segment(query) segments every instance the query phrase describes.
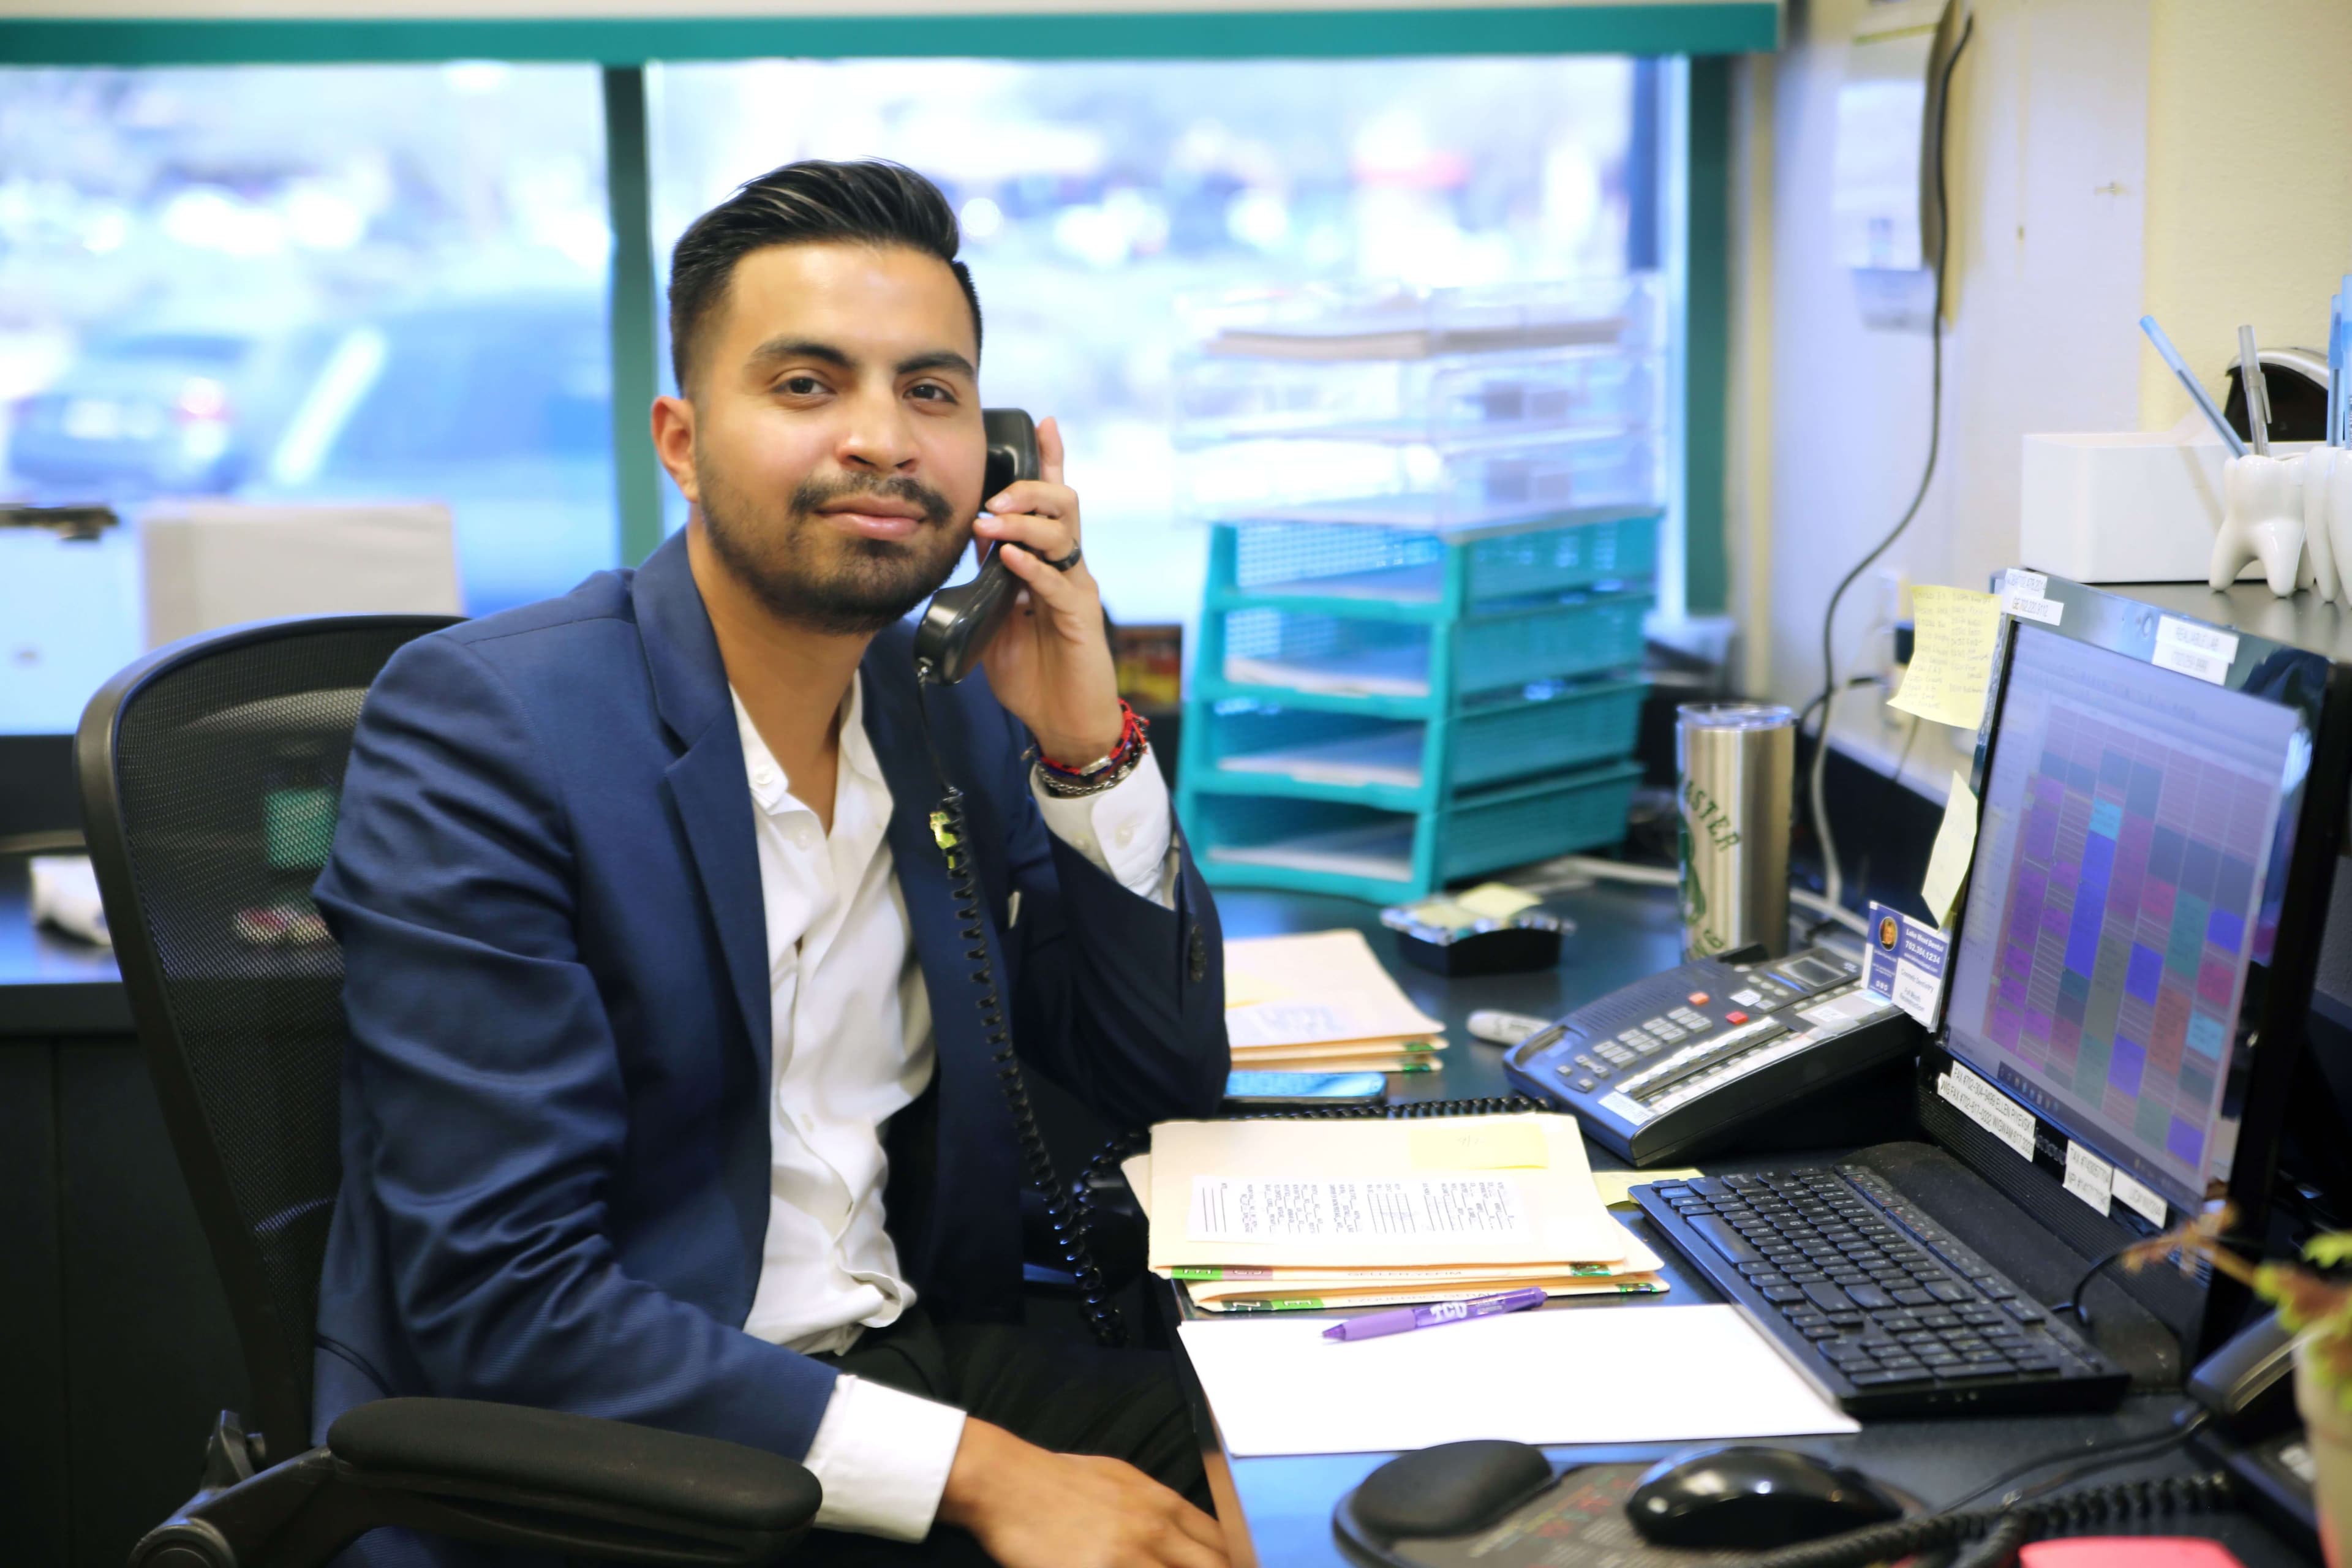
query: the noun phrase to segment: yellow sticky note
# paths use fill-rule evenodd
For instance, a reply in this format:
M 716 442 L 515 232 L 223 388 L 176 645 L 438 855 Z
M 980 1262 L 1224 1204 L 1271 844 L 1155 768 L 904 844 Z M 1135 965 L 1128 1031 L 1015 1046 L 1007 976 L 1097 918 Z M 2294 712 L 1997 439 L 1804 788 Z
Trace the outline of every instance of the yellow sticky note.
M 1956 904 L 1970 864 L 1978 830 L 1979 805 L 1966 778 L 1957 771 L 1951 773 L 1949 796 L 1921 889 L 1922 898 L 1938 928 L 1949 930 Z
M 1416 1122 L 1410 1130 L 1411 1160 L 1415 1170 L 1480 1170 L 1511 1168 L 1541 1168 L 1549 1166 L 1549 1148 L 1541 1127 L 1533 1121 L 1520 1119 L 1480 1119 L 1472 1121 Z
M 1516 888 L 1497 882 L 1488 882 L 1456 895 L 1455 901 L 1479 916 L 1496 921 L 1507 921 L 1540 901 L 1538 898 Z
M 1614 1205 L 1632 1202 L 1629 1193 L 1632 1186 L 1691 1180 L 1704 1173 L 1695 1167 L 1675 1169 L 1593 1171 L 1592 1177 L 1596 1189 L 1605 1205 Z
M 1912 589 L 1916 630 L 1915 649 L 1901 689 L 1889 705 L 1933 721 L 1971 731 L 1979 728 L 1989 687 L 2000 616 L 1999 596 L 1949 586 L 1920 585 Z

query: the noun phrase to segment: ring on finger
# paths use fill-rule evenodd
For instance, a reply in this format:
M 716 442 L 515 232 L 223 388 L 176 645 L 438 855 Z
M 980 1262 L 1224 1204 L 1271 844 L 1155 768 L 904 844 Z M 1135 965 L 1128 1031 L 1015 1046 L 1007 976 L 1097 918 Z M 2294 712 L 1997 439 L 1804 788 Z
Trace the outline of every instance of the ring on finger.
M 1058 558 L 1039 557 L 1047 565 L 1059 572 L 1066 574 L 1082 560 L 1082 548 L 1075 543 L 1067 555 Z

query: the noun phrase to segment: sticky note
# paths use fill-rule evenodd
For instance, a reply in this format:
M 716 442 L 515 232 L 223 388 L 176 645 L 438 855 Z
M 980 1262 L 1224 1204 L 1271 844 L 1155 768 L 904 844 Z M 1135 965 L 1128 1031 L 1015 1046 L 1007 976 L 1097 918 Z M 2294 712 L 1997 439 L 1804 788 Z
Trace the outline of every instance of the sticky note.
M 1631 1203 L 1630 1188 L 1639 1185 L 1685 1181 L 1699 1177 L 1704 1173 L 1696 1167 L 1651 1170 L 1596 1171 L 1591 1173 L 1595 1187 L 1604 1205 L 1614 1205 Z
M 1947 931 L 1951 928 L 1957 902 L 1970 865 L 1978 830 L 1979 806 L 1966 778 L 1956 770 L 1951 773 L 1949 795 L 1921 889 L 1921 896 L 1937 925 Z
M 1410 1131 L 1411 1160 L 1414 1169 L 1458 1171 L 1548 1167 L 1549 1150 L 1540 1125 L 1527 1119 L 1482 1119 L 1414 1123 Z
M 2084 1144 L 2069 1140 L 2064 1165 L 2063 1185 L 2066 1191 L 2080 1199 L 2104 1216 L 2110 1213 L 2112 1189 L 2116 1175 L 2115 1166 L 2093 1153 Z
M 1496 921 L 1506 921 L 1539 902 L 1538 898 L 1522 890 L 1499 882 L 1488 882 L 1456 895 L 1455 901 L 1478 915 Z
M 1977 729 L 1982 717 L 2000 619 L 2001 601 L 1998 595 L 1941 585 L 1918 585 L 1912 589 L 1916 630 L 1914 654 L 1901 689 L 1890 705 L 1929 721 L 1971 731 Z

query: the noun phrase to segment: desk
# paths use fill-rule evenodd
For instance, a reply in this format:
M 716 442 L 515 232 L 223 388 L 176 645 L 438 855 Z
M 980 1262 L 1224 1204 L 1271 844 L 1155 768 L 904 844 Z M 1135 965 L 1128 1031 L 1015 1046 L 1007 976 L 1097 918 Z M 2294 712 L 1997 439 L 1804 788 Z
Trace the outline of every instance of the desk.
M 1679 931 L 1669 891 L 1603 885 L 1569 895 L 1557 904 L 1579 922 L 1557 971 L 1454 982 L 1394 960 L 1395 945 L 1370 907 L 1349 900 L 1288 894 L 1225 891 L 1217 900 L 1226 931 L 1237 936 L 1350 926 L 1366 931 L 1417 1005 L 1447 1024 L 1452 1043 L 1444 1071 L 1406 1079 L 1402 1099 L 1463 1098 L 1509 1093 L 1498 1047 L 1471 1039 L 1464 1025 L 1471 1009 L 1487 1005 L 1550 1017 L 1679 961 Z M 2111 1415 L 1873 1422 L 1853 1436 L 1788 1439 L 1789 1446 L 1856 1466 L 1936 1505 L 1944 1506 L 2028 1458 L 2086 1452 L 2167 1431 L 2187 1401 L 2174 1395 L 2137 1395 Z M 1330 1513 L 1339 1498 L 1391 1456 L 1377 1454 L 1233 1459 L 1224 1455 L 1188 1367 L 1187 1380 L 1235 1568 L 1338 1568 L 1348 1563 L 1331 1536 Z M 2257 1521 L 2241 1512 L 2159 1524 L 2161 1532 L 2208 1535 L 2225 1543 L 2251 1568 L 2284 1568 L 2310 1562 Z M 1673 1289 L 1663 1297 L 1552 1304 L 1553 1310 L 1629 1310 L 1720 1300 L 1633 1210 L 1613 1212 L 1665 1259 Z M 1549 1449 L 1553 1458 L 1594 1461 L 1663 1457 L 1684 1446 Z M 2185 1472 L 2196 1467 L 2177 1450 L 2154 1460 L 2102 1472 L 2085 1483 Z M 1770 1168 L 1802 1157 L 1700 1160 L 1711 1171 Z M 1605 1150 L 1591 1146 L 1595 1166 L 1620 1166 Z M 1176 1311 L 1174 1291 L 1156 1281 L 1165 1310 Z M 1917 1135 L 1912 1129 L 1888 1129 L 1887 1139 Z
M 218 1409 L 243 1405 L 245 1373 L 226 1304 L 166 1135 L 112 953 L 31 926 L 26 860 L 0 855 L 0 1257 L 6 1260 L 7 1289 L 0 1291 L 0 1507 L 9 1521 L 7 1562 L 47 1568 L 120 1568 L 138 1537 L 193 1491 L 210 1421 Z

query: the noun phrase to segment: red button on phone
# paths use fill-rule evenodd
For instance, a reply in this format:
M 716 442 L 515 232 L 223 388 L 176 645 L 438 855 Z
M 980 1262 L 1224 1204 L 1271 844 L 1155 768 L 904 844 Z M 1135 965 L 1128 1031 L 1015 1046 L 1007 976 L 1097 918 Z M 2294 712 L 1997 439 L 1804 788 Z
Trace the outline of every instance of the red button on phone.
M 1743 1025 L 1749 1021 L 1749 1015 L 1743 1011 L 1731 1011 L 1725 1016 L 1725 1021 L 1727 1025 L 1736 1026 Z

